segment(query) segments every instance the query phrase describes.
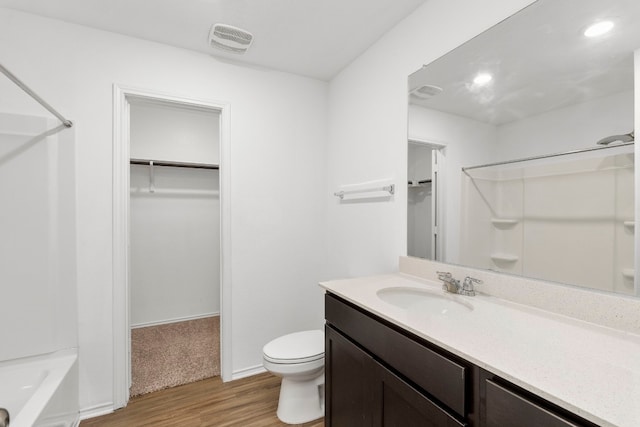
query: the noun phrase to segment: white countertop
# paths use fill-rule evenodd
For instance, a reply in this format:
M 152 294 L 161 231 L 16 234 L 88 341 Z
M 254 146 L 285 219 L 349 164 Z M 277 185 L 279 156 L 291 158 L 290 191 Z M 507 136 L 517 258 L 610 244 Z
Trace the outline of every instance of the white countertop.
M 321 287 L 471 362 L 584 418 L 604 427 L 640 427 L 640 336 L 620 331 L 479 294 L 473 297 L 449 294 L 443 291 L 440 283 L 401 274 L 386 275 L 322 282 Z M 391 287 L 409 287 L 433 292 L 472 307 L 455 313 L 447 312 L 405 310 L 382 300 L 377 295 L 378 290 Z

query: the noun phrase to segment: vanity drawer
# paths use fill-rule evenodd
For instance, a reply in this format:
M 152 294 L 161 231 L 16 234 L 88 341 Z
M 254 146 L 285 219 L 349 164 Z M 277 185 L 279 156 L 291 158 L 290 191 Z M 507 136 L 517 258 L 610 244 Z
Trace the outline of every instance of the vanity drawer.
M 597 427 L 585 420 L 581 421 L 573 421 L 541 403 L 533 400 L 487 378 L 485 382 L 486 404 L 485 413 L 486 427 Z
M 386 325 L 385 321 L 364 313 L 359 309 L 328 293 L 325 297 L 325 316 L 328 323 L 348 336 L 372 353 L 375 357 L 462 417 L 466 417 L 468 410 L 466 387 L 469 368 L 436 351 L 417 341 L 418 337 L 412 338 Z

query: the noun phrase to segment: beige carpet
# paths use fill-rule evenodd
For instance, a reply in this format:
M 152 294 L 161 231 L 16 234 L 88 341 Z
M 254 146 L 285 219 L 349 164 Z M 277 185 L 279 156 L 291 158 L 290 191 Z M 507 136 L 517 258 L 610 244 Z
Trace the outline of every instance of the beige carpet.
M 219 323 L 219 316 L 155 326 L 131 329 L 131 345 L 132 385 L 130 391 L 132 397 L 166 388 L 189 383 L 220 374 Z

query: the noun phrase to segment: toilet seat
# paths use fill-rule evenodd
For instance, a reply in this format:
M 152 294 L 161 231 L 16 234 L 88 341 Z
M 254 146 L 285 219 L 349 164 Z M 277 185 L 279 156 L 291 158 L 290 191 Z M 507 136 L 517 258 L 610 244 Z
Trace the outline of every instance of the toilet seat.
M 266 361 L 277 364 L 295 364 L 315 361 L 324 358 L 324 332 L 320 330 L 310 330 L 289 334 L 275 339 L 264 346 L 263 351 L 263 356 Z

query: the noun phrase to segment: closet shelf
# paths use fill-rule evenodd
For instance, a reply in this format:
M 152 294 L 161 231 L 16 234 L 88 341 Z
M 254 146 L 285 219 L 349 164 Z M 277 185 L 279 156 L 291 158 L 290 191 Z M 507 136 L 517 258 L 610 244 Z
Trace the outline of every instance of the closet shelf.
M 519 257 L 515 255 L 511 254 L 501 253 L 494 253 L 490 255 L 491 259 L 496 262 L 514 262 L 518 261 Z
M 634 279 L 635 277 L 635 269 L 628 268 L 626 269 L 622 269 L 622 274 L 624 278 L 629 279 Z
M 432 179 L 428 179 L 424 180 L 409 180 L 407 185 L 411 188 L 420 187 L 425 187 L 428 185 L 432 184 Z

